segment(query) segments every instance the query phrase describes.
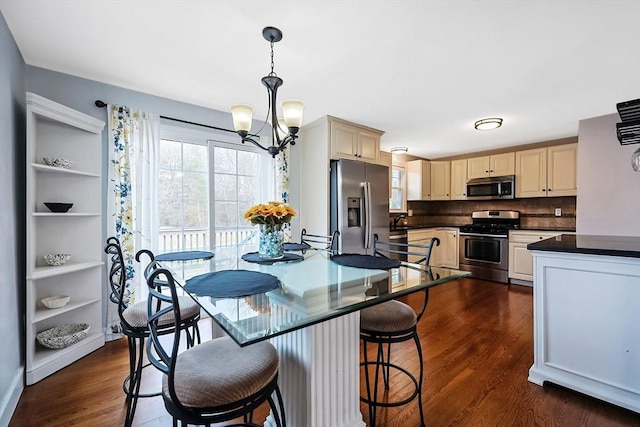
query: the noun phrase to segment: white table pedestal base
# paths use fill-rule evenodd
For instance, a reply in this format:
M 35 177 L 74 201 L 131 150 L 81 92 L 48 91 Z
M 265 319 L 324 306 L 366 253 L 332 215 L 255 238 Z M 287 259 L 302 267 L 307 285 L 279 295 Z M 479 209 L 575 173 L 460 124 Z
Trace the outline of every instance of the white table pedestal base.
M 277 348 L 280 356 L 279 375 L 279 384 L 283 397 L 288 427 L 364 427 L 359 401 L 360 387 L 359 349 L 360 312 L 356 312 L 329 320 L 283 335 L 271 339 L 271 343 Z M 275 426 L 271 414 L 266 421 L 265 426 Z

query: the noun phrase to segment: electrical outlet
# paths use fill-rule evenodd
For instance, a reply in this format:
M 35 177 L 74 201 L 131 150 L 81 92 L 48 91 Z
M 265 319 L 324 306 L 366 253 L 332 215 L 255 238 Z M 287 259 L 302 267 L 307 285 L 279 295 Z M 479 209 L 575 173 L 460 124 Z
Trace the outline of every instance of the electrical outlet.
M 411 217 L 413 216 L 413 210 L 409 209 L 408 212 L 408 216 Z
M 555 215 L 556 217 L 560 217 L 561 215 L 561 208 L 555 208 Z

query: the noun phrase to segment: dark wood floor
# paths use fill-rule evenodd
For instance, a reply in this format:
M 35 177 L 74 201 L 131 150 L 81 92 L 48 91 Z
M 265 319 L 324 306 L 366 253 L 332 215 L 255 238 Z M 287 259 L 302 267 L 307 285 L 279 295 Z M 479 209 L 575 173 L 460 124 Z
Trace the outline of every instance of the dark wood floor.
M 540 387 L 527 381 L 528 370 L 533 360 L 532 288 L 470 279 L 463 279 L 432 289 L 425 319 L 420 324 L 420 337 L 425 357 L 425 381 L 423 403 L 427 424 L 432 427 L 451 426 L 640 426 L 640 415 L 569 390 L 550 385 Z M 55 374 L 24 390 L 10 426 L 122 426 L 125 413 L 122 379 L 127 375 L 128 355 L 125 339 L 113 342 Z M 160 397 L 140 399 L 134 425 L 148 427 L 171 426 L 171 420 L 166 413 Z M 419 424 L 417 404 L 378 412 L 378 426 L 414 426 Z M 391 357 L 411 369 L 416 369 L 417 359 L 414 344 L 410 343 L 395 349 Z M 401 380 L 393 378 L 392 389 L 401 394 L 405 388 Z M 144 386 L 152 387 L 157 384 L 159 377 L 154 373 Z M 417 304 L 417 299 L 413 295 L 408 303 Z M 366 407 L 361 409 L 367 422 Z M 257 415 L 266 417 L 266 410 Z

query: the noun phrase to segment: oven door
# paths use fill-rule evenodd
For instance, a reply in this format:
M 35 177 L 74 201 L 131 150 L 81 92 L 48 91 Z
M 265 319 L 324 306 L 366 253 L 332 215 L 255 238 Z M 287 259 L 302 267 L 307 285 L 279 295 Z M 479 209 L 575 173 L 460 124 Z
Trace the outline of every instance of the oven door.
M 460 233 L 459 258 L 460 264 L 503 270 L 508 270 L 508 236 L 503 236 L 485 235 L 470 233 Z

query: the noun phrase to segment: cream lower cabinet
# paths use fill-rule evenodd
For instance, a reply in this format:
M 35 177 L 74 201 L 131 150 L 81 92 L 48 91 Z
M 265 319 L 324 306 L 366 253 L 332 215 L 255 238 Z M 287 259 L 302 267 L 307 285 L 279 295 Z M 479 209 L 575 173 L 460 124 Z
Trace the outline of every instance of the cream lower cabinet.
M 104 345 L 103 318 L 103 283 L 105 278 L 102 227 L 102 133 L 104 122 L 34 94 L 27 92 L 26 203 L 26 369 L 26 384 L 31 385 Z M 53 349 L 43 347 L 35 338 L 38 333 L 65 324 L 89 324 L 89 331 L 85 338 L 65 348 Z M 71 299 L 63 308 L 47 309 L 41 301 L 44 297 L 67 295 Z M 49 266 L 42 261 L 42 254 L 71 254 L 70 260 L 65 265 Z M 46 156 L 70 159 L 73 163 L 68 169 L 46 165 L 43 160 Z M 68 212 L 52 212 L 45 206 L 45 202 L 66 202 L 74 204 Z
M 574 143 L 516 152 L 516 198 L 572 196 L 577 195 L 577 144 Z
M 458 228 L 440 227 L 415 230 L 408 231 L 408 243 L 428 244 L 433 237 L 440 239 L 440 245 L 433 247 L 429 264 L 433 266 L 443 267 L 458 268 Z M 408 262 L 415 262 L 421 258 L 420 256 L 408 255 Z
M 528 244 L 554 237 L 564 233 L 562 232 L 555 232 L 528 230 L 520 230 L 516 231 L 511 231 L 509 235 L 509 262 L 508 273 L 509 279 L 512 279 L 529 282 L 533 282 L 533 258 L 531 253 L 527 248 Z

